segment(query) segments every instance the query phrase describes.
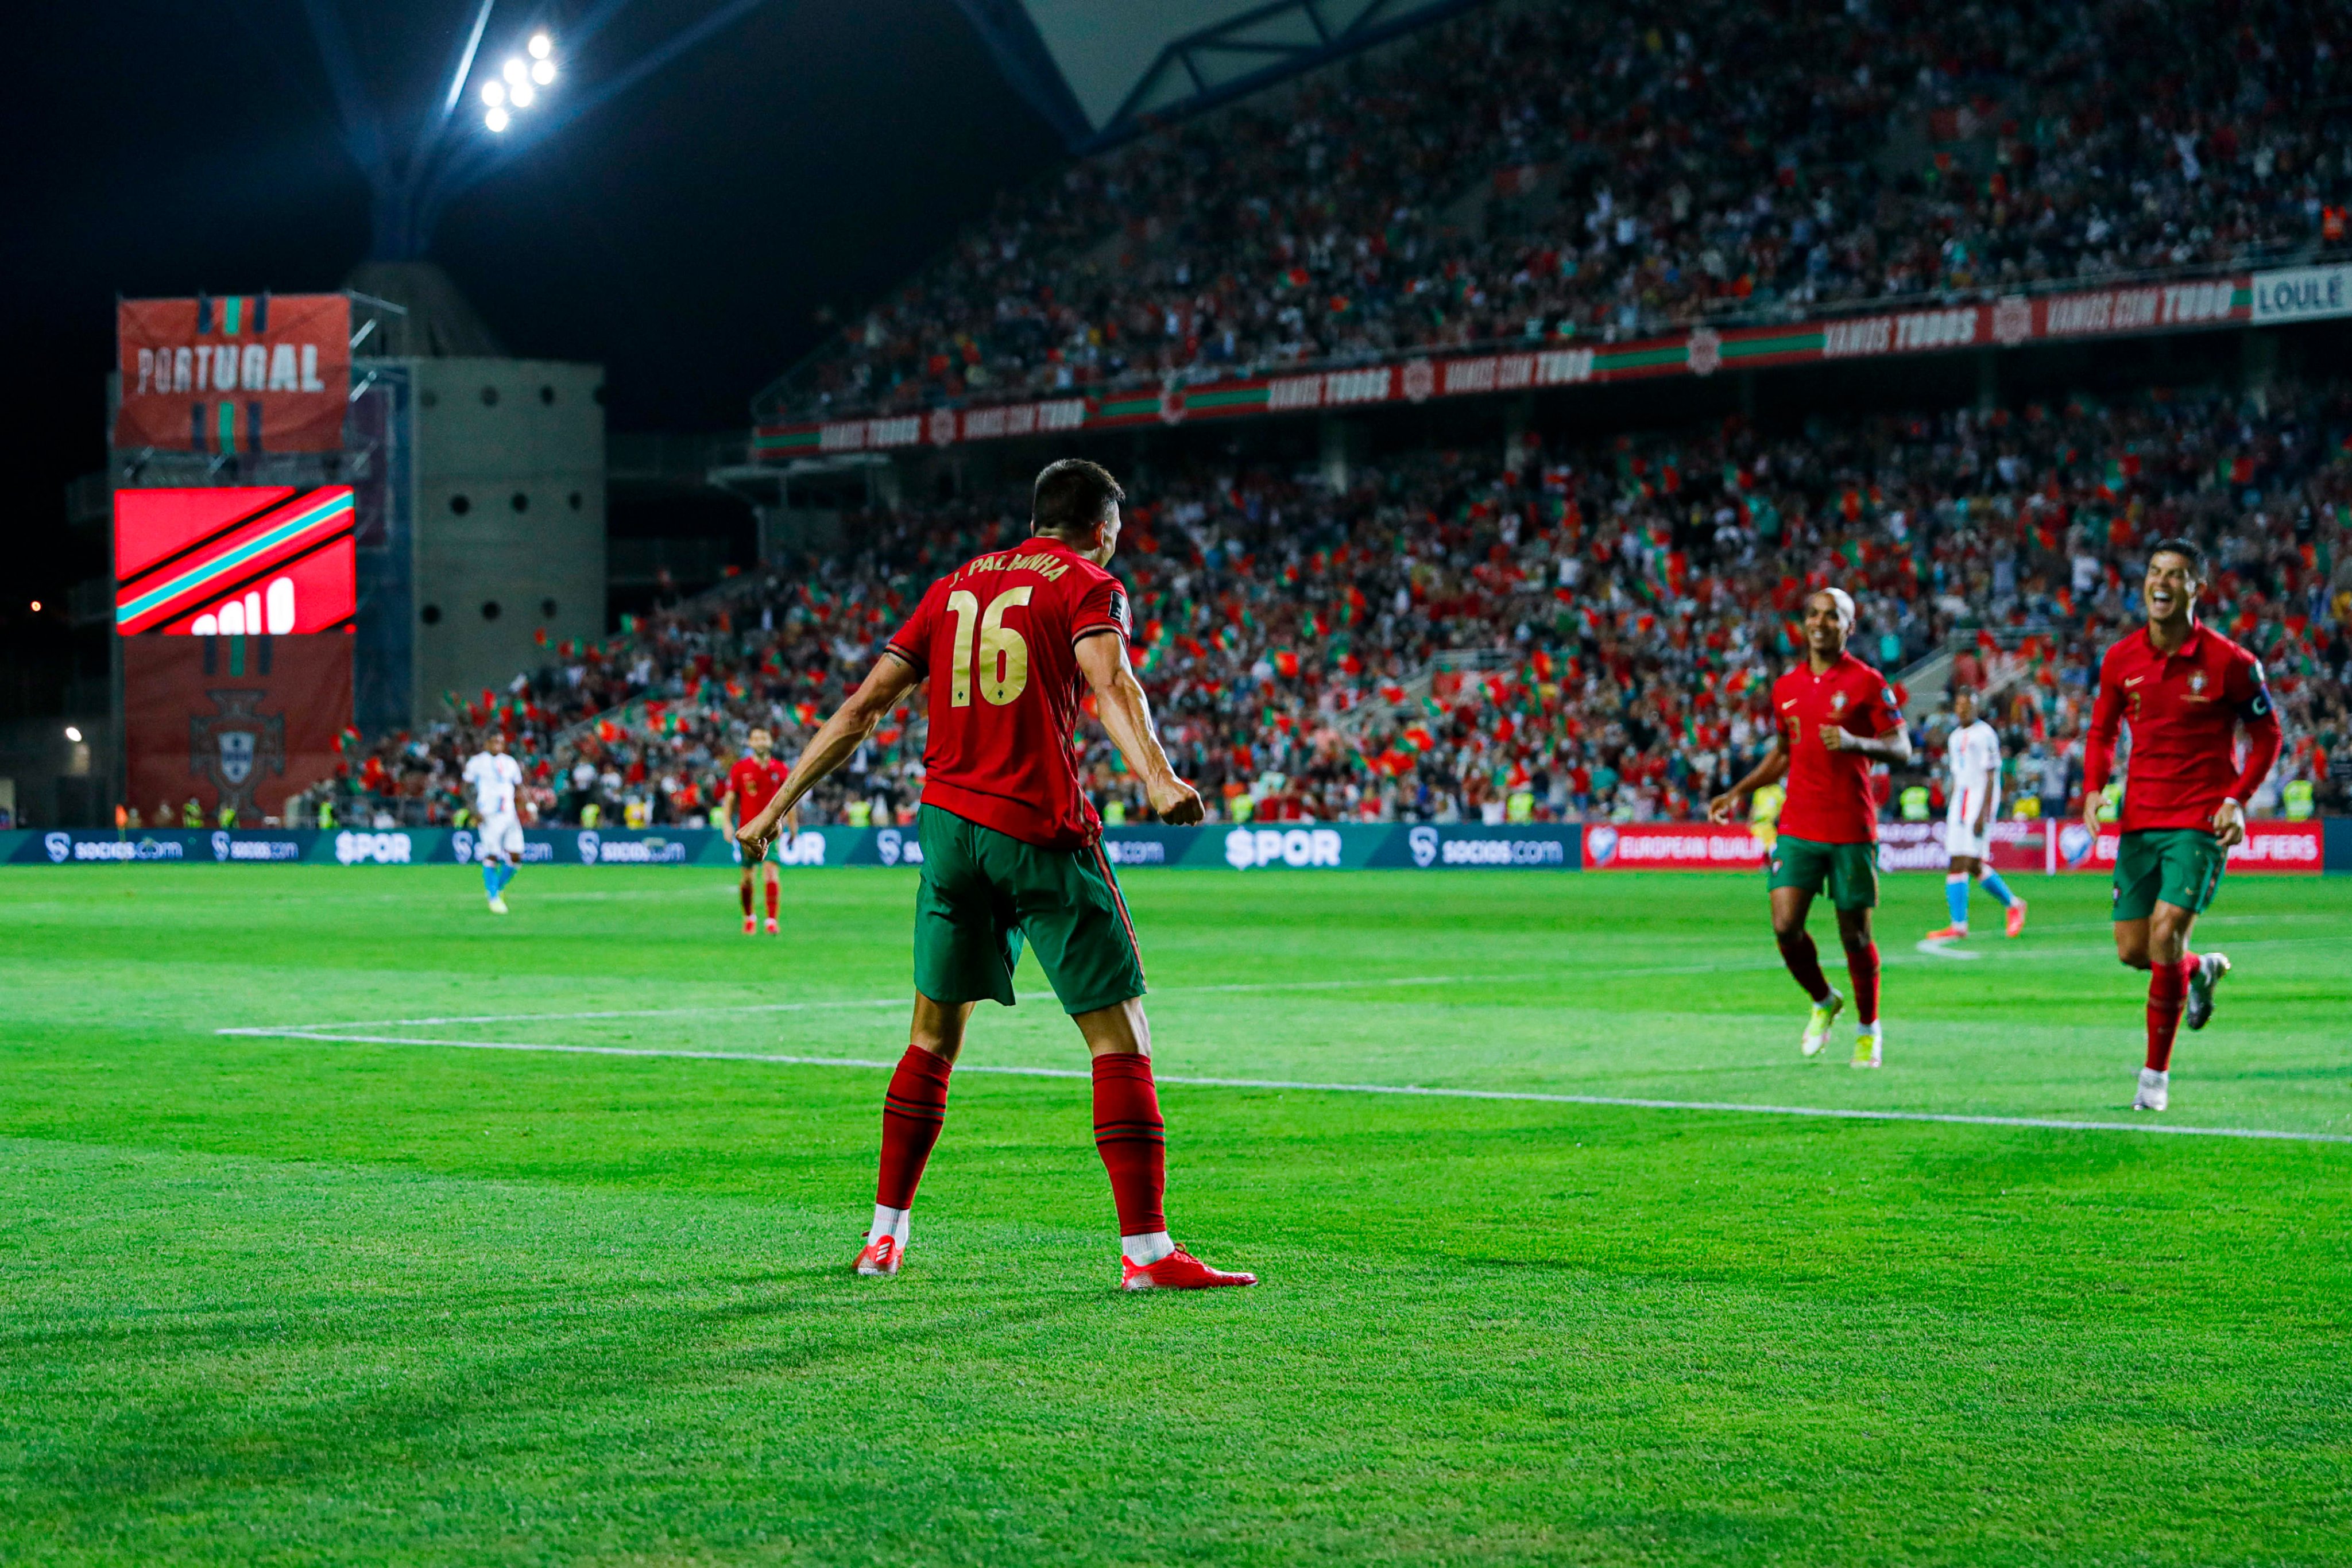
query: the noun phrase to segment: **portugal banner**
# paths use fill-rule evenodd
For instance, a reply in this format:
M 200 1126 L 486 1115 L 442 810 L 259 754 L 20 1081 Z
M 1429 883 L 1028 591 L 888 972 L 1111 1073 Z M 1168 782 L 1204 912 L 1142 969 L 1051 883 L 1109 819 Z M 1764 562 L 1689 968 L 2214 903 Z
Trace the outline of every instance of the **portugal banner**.
M 280 815 L 287 797 L 334 774 L 339 741 L 352 716 L 353 639 L 346 633 L 308 635 L 141 636 L 122 638 L 128 800 L 145 811 L 168 805 L 174 821 L 191 796 L 197 800 L 205 827 L 214 827 L 223 804 L 234 806 L 245 826 L 258 826 L 261 815 Z
M 350 382 L 350 305 L 345 295 L 266 295 L 121 301 L 118 306 L 118 350 L 121 397 L 111 441 L 117 448 L 148 447 L 219 455 L 340 449 Z

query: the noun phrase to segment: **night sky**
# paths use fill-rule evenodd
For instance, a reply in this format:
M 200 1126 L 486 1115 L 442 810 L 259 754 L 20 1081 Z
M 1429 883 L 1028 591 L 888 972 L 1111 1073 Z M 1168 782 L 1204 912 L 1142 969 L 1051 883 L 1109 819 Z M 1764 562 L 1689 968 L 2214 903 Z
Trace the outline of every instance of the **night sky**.
M 604 362 L 611 430 L 708 431 L 747 426 L 749 396 L 813 344 L 819 305 L 852 308 L 909 270 L 1003 189 L 1032 178 L 1060 156 L 1055 136 L 1015 94 L 950 0 L 772 0 L 658 75 L 557 133 L 452 205 L 431 248 L 512 353 Z M 371 246 L 367 185 L 343 151 L 329 83 L 295 0 L 233 0 L 219 8 L 131 0 L 128 4 L 25 6 L 14 21 L 5 221 L 0 226 L 5 425 L 18 471 L 4 503 L 18 571 L 0 612 L 0 651 L 46 638 L 23 621 L 30 596 L 57 601 L 68 580 L 90 569 L 60 535 L 63 484 L 104 464 L 103 379 L 111 362 L 114 297 L 334 289 Z M 341 1 L 373 99 L 391 123 L 433 101 L 473 7 L 464 0 Z M 569 67 L 558 90 L 579 92 L 716 5 L 716 0 L 637 0 Z M 484 43 L 500 59 L 541 16 L 561 42 L 589 0 L 537 8 L 501 4 Z M 460 107 L 460 131 L 478 135 L 478 104 Z

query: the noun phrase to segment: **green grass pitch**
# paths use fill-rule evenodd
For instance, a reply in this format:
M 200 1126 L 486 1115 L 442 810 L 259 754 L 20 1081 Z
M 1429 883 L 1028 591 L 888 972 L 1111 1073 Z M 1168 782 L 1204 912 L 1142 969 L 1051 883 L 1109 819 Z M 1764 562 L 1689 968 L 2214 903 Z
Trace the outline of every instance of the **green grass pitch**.
M 1083 1078 L 962 1071 L 898 1281 L 846 1272 L 870 1203 L 881 1072 L 756 1057 L 891 1061 L 904 1043 L 911 876 L 892 871 L 789 874 L 787 941 L 740 936 L 731 875 L 604 868 L 525 871 L 498 921 L 466 869 L 119 869 L 0 872 L 0 1563 L 2311 1563 L 2352 1558 L 2352 1143 L 1166 1082 L 1175 1231 L 1213 1260 L 1261 1271 L 1257 1291 L 1124 1297 Z M 1743 876 L 1133 873 L 1163 1076 L 2099 1123 L 2128 1122 L 2144 985 L 2112 963 L 2097 879 L 2021 879 L 2033 926 L 1937 956 L 1912 945 L 1943 918 L 1940 878 L 1890 877 L 1881 919 L 1889 1038 L 1882 1073 L 1798 1058 L 1801 1001 L 1773 959 L 1760 885 Z M 2238 876 L 2200 933 L 2239 962 L 2210 1030 L 2182 1040 L 2168 1125 L 2352 1136 L 2352 881 Z M 1021 1008 L 979 1014 L 966 1067 L 1084 1070 L 1076 1037 L 1027 964 Z

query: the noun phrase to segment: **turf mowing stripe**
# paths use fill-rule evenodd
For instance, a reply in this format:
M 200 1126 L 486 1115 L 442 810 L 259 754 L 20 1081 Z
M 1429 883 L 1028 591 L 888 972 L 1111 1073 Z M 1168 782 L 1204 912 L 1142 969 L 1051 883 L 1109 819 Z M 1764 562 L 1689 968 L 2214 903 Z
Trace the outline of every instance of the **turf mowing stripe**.
M 289 1030 L 392 1027 L 425 1027 L 474 1022 L 537 1021 L 760 1013 L 910 1006 L 909 997 L 768 1004 L 722 1003 L 657 1009 L 449 1016 L 349 1020 L 298 1025 L 238 1027 L 215 1030 L 215 1034 L 270 1036 Z M 1235 993 L 1283 990 L 1314 990 L 1460 984 L 1521 977 L 1514 974 L 1381 977 L 1159 988 L 1150 995 Z M 1722 965 L 1690 966 L 1689 972 L 1712 972 Z M 1617 970 L 1619 974 L 1651 972 L 1640 970 Z
M 1441 1098 L 1857 1120 L 2075 1131 L 2107 1131 L 2352 1145 L 2352 1134 L 2140 1123 L 1743 1103 L 1360 1083 L 1323 1082 L 1160 1075 L 1157 1082 L 1192 1086 Z M 671 1049 L 455 1040 L 425 1037 L 338 1034 L 317 1030 L 241 1028 L 215 1030 L 222 1036 L 549 1053 L 731 1061 L 889 1071 L 896 1061 Z M 1092 1070 L 975 1064 L 957 1066 L 959 1072 L 1088 1081 Z

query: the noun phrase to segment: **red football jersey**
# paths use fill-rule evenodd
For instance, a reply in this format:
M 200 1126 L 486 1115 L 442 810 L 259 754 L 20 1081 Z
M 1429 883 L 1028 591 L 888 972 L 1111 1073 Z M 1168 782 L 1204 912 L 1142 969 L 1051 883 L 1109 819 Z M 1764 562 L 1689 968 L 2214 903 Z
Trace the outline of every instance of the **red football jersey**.
M 789 777 L 790 768 L 781 758 L 772 755 L 763 763 L 749 753 L 736 760 L 728 776 L 728 789 L 735 797 L 735 821 L 740 826 L 764 809 Z
M 1853 734 L 1875 738 L 1902 724 L 1899 705 L 1880 672 L 1847 653 L 1817 677 L 1803 660 L 1776 681 L 1771 693 L 1783 747 L 1790 756 L 1785 800 L 1777 823 L 1780 833 L 1821 843 L 1875 842 L 1878 835 L 1874 798 L 1871 783 L 1872 759 L 1851 751 L 1831 752 L 1820 739 L 1821 726 L 1833 724 Z
M 2085 791 L 2106 786 L 2121 723 L 2130 722 L 2133 744 L 2118 829 L 2126 832 L 2159 829 L 2210 829 L 2213 815 L 2225 796 L 2245 804 L 2277 759 L 2284 737 L 2258 661 L 2250 651 L 2201 624 L 2169 655 L 2158 653 L 2144 628 L 2113 644 L 2102 660 L 2098 691 L 2085 755 Z M 2235 734 L 2242 722 L 2251 744 L 2242 768 L 2235 758 Z
M 1129 608 L 1119 580 L 1058 539 L 1038 535 L 1014 548 L 981 556 L 933 583 L 905 626 L 887 644 L 930 679 L 923 801 L 1039 847 L 1075 850 L 1099 837 L 1100 821 L 1079 785 L 1073 748 L 1083 682 L 1075 658 L 1075 643 L 1086 635 L 1129 632 Z

